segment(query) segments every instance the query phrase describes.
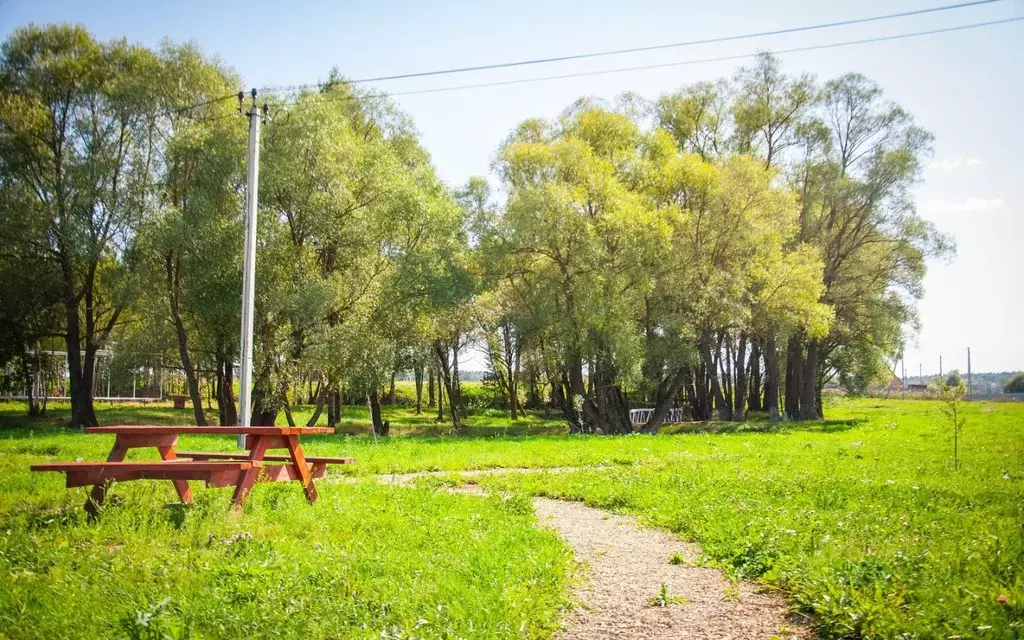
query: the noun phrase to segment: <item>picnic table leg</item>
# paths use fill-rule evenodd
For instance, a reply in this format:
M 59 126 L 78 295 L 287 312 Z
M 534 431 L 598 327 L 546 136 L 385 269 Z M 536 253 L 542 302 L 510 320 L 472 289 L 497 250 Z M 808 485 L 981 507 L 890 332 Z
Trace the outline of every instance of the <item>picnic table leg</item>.
M 187 480 L 171 480 L 176 490 L 180 500 L 184 504 L 190 504 L 192 500 L 191 491 Z M 156 446 L 163 460 L 173 460 L 177 459 L 173 446 L 163 446 Z
M 108 483 L 104 482 L 100 484 L 94 485 L 84 506 L 85 510 L 90 516 L 95 517 L 98 515 L 100 507 L 104 501 Z M 119 434 L 107 459 L 108 462 L 118 462 L 123 461 L 126 455 L 128 448 L 122 440 Z
M 317 498 L 317 493 L 313 481 L 298 440 L 298 436 L 292 435 L 286 437 L 286 441 L 296 472 L 301 479 L 308 502 L 311 504 L 315 502 Z
M 251 468 L 244 471 L 239 474 L 239 481 L 233 496 L 232 501 L 234 508 L 241 509 L 247 497 L 261 470 L 260 468 Z M 267 448 L 267 441 L 263 436 L 255 435 L 250 435 L 246 438 L 252 438 L 252 448 L 248 459 L 251 461 L 262 461 Z

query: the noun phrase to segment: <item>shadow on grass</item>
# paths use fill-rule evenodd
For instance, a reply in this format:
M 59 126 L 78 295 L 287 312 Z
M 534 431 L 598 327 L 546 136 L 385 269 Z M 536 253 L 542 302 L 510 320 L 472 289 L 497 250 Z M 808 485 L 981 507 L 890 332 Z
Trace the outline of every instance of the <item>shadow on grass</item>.
M 721 422 L 715 421 L 683 423 L 667 425 L 658 432 L 666 435 L 675 434 L 700 433 L 718 434 L 733 433 L 784 433 L 801 432 L 834 433 L 847 431 L 866 423 L 866 419 L 860 419 L 803 421 L 785 421 L 775 422 L 767 420 L 762 420 L 751 422 Z

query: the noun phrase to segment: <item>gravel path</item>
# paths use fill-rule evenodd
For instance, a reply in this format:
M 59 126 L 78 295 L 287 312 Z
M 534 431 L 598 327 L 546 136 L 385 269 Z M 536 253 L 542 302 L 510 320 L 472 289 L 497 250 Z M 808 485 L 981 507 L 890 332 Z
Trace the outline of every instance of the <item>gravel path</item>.
M 810 638 L 810 631 L 789 616 L 784 601 L 774 594 L 761 593 L 750 583 L 731 584 L 718 569 L 696 566 L 700 553 L 699 547 L 681 541 L 665 531 L 640 526 L 634 518 L 614 514 L 579 503 L 534 497 L 533 504 L 539 523 L 557 532 L 568 544 L 583 567 L 583 578 L 573 595 L 579 604 L 565 617 L 563 630 L 557 637 L 562 640 L 609 639 L 738 640 L 780 638 Z M 380 475 L 380 482 L 405 485 L 429 473 Z M 482 493 L 480 486 L 469 484 L 445 490 L 461 493 Z M 664 607 L 651 603 L 662 592 L 663 584 L 671 601 Z M 674 565 L 668 561 L 677 553 L 685 562 Z M 488 472 L 508 473 L 513 472 L 493 469 Z
M 700 553 L 696 546 L 684 543 L 664 531 L 640 527 L 633 518 L 616 515 L 575 502 L 535 498 L 534 505 L 539 522 L 558 532 L 573 550 L 578 561 L 586 563 L 586 581 L 575 595 L 582 603 L 568 615 L 560 638 L 567 640 L 606 638 L 642 638 L 707 640 L 808 637 L 806 631 L 787 620 L 787 607 L 777 596 L 757 592 L 748 582 L 732 586 L 717 569 L 693 566 Z M 653 607 L 649 602 L 660 594 L 662 584 L 666 585 L 668 596 L 683 598 L 685 602 Z M 678 553 L 686 560 L 685 565 L 670 564 L 669 559 Z

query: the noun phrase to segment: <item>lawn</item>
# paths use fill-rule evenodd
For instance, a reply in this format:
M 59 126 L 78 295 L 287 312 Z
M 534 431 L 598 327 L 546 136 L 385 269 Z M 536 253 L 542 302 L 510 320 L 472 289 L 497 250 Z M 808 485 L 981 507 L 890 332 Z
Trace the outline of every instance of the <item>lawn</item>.
M 95 525 L 80 516 L 84 490 L 65 490 L 59 478 L 25 471 L 36 460 L 102 459 L 112 442 L 108 437 L 86 436 L 17 417 L 12 404 L 0 416 L 0 637 L 143 637 L 138 628 L 153 611 L 152 623 L 181 636 L 262 635 L 320 637 L 545 637 L 554 628 L 566 597 L 571 561 L 561 541 L 536 527 L 522 493 L 580 500 L 611 510 L 631 513 L 701 544 L 709 561 L 734 578 L 757 579 L 781 592 L 829 638 L 1024 638 L 1024 404 L 970 403 L 957 472 L 952 469 L 952 435 L 935 401 L 838 400 L 826 409 L 829 421 L 802 425 L 691 425 L 674 434 L 643 436 L 508 435 L 536 428 L 546 434 L 558 426 L 544 421 L 519 429 L 476 414 L 477 437 L 380 437 L 338 435 L 308 438 L 307 452 L 357 456 L 358 465 L 331 470 L 316 506 L 308 508 L 294 485 L 258 485 L 242 516 L 228 515 L 228 489 L 197 490 L 197 505 L 184 511 L 163 507 L 174 495 L 168 483 L 128 483 L 114 489 L 117 499 Z M 529 467 L 537 473 L 482 476 L 481 484 L 512 492 L 509 499 L 462 496 L 347 481 L 342 474 Z M 169 408 L 102 408 L 100 422 L 184 421 Z M 184 438 L 183 448 L 230 448 L 229 437 Z M 551 467 L 579 467 L 568 472 L 544 473 Z M 401 425 L 403 408 L 387 408 Z M 347 419 L 358 420 L 357 408 L 346 408 Z

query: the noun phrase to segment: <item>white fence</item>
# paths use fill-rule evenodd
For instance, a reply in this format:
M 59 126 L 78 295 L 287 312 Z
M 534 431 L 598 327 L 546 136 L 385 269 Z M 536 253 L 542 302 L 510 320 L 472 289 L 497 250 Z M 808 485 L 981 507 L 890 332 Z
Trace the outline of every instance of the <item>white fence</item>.
M 630 410 L 630 421 L 634 427 L 638 427 L 642 426 L 648 422 L 654 413 L 654 408 L 642 408 Z M 678 423 L 686 421 L 688 409 L 680 406 L 675 408 L 670 408 L 667 412 L 664 419 L 664 423 Z

